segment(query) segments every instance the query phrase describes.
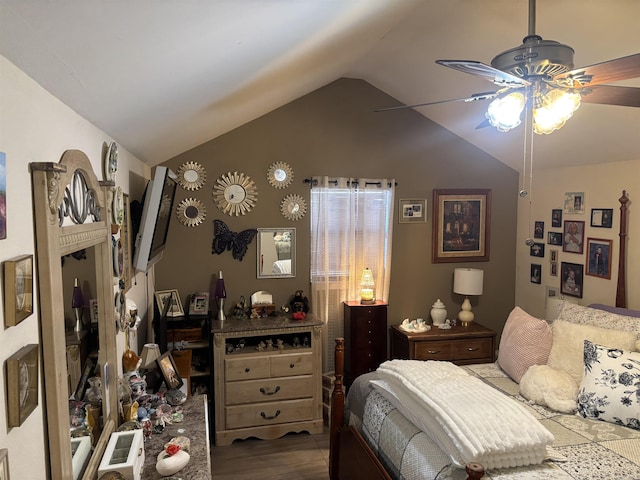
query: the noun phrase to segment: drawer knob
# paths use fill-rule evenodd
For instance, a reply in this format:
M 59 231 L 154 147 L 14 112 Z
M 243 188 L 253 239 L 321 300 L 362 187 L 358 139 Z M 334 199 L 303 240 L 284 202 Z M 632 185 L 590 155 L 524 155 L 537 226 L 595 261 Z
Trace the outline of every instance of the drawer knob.
M 292 363 L 288 366 L 291 368 L 295 368 L 295 364 L 293 363 Z
M 261 417 L 267 420 L 269 420 L 274 419 L 280 415 L 280 410 L 276 410 L 275 415 L 271 416 L 268 416 L 264 413 L 266 412 L 261 412 Z
M 280 389 L 280 386 L 276 386 L 276 387 L 273 392 L 267 392 L 265 388 L 263 387 L 260 388 L 260 392 L 264 395 L 273 395 L 277 393 Z
M 246 373 L 250 372 L 250 368 L 248 367 L 245 368 L 245 373 Z

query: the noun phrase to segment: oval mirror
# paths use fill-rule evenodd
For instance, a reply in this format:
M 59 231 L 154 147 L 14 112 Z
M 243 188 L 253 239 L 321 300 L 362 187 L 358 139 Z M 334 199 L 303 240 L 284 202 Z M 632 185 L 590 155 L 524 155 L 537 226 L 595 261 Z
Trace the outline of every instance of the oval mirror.
M 258 230 L 257 253 L 257 278 L 286 278 L 295 277 L 295 272 L 296 228 L 263 228 Z

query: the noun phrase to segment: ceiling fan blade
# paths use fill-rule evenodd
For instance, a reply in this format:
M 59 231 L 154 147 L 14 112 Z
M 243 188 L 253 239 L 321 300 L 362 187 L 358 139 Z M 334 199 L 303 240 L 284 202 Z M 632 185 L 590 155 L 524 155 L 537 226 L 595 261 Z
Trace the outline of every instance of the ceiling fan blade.
M 553 82 L 561 86 L 575 87 L 596 85 L 640 77 L 640 53 L 631 55 L 584 67 L 578 68 L 568 72 L 558 75 L 553 78 Z
M 602 104 L 635 107 L 640 107 L 640 88 L 619 86 L 603 85 L 597 85 L 579 90 L 581 94 L 581 101 L 585 103 Z
M 491 125 L 488 119 L 485 119 L 479 124 L 474 128 L 476 129 L 480 129 L 485 128 L 491 126 Z
M 497 85 L 511 87 L 523 87 L 531 84 L 529 81 L 477 61 L 467 60 L 436 60 L 436 63 L 450 68 L 481 77 Z
M 471 102 L 495 98 L 497 96 L 502 92 L 502 90 L 494 92 L 486 92 L 474 94 L 468 97 L 452 99 L 443 100 L 431 102 L 409 105 L 401 105 L 397 106 L 378 109 L 374 110 L 376 112 L 380 112 L 399 109 L 412 108 L 446 103 L 463 101 L 461 102 Z

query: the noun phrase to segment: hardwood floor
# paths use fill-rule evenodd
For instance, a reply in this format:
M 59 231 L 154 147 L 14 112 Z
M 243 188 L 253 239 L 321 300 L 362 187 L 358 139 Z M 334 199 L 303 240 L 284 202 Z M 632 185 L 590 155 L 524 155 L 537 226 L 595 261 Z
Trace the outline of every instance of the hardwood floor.
M 257 439 L 237 440 L 230 446 L 211 447 L 212 470 L 212 480 L 275 480 L 279 479 L 302 480 L 328 480 L 329 444 L 329 433 L 326 426 L 322 434 L 311 435 L 307 433 L 296 433 L 288 434 L 281 438 L 273 440 L 261 440 Z

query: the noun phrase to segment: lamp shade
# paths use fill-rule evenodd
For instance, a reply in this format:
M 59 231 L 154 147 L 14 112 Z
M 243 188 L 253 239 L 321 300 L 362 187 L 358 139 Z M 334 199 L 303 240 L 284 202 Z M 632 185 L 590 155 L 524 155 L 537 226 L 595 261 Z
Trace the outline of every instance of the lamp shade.
M 81 288 L 80 289 L 78 278 L 75 278 L 72 296 L 72 308 L 81 308 L 85 306 L 84 300 Z
M 375 303 L 374 294 L 374 287 L 375 285 L 372 272 L 369 268 L 365 268 L 362 273 L 360 284 L 361 290 L 360 289 L 361 303 L 364 304 L 371 304 Z
M 456 268 L 454 271 L 454 284 L 453 289 L 454 293 L 465 295 L 482 295 L 483 291 L 483 270 L 467 268 Z
M 226 292 L 225 286 L 222 274 L 222 271 L 219 271 L 219 276 L 217 280 L 216 279 L 215 292 L 215 298 L 226 298 L 227 295 Z
M 155 360 L 161 356 L 159 345 L 154 343 L 148 343 L 143 346 L 143 349 L 141 355 L 141 364 L 142 368 L 146 368 L 150 365 L 154 365 Z

